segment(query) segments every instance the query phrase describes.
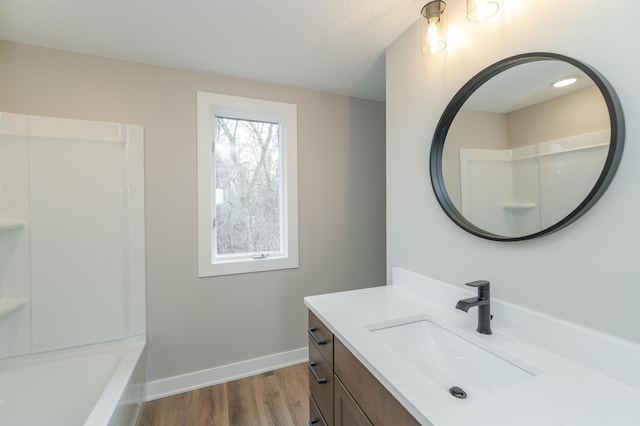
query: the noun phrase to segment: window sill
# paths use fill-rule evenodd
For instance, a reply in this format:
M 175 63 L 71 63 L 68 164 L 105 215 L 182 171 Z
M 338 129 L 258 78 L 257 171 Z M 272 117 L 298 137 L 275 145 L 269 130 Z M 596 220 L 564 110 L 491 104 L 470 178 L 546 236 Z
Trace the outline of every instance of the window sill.
M 299 268 L 297 257 L 269 257 L 262 259 L 247 259 L 223 261 L 212 263 L 204 264 L 200 262 L 198 274 L 199 278 L 214 276 L 218 276 L 239 274 L 270 271 Z

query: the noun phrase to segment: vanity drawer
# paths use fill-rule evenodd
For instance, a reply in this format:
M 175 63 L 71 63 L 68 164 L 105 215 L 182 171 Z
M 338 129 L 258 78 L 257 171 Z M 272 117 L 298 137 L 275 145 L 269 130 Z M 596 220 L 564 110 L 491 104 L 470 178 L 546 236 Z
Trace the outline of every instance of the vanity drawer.
M 334 379 L 332 370 L 325 360 L 315 348 L 310 339 L 309 342 L 309 361 L 308 365 L 309 373 L 309 387 L 311 396 L 317 405 L 324 419 L 329 426 L 333 425 L 333 385 Z
M 310 395 L 309 399 L 310 415 L 309 422 L 309 426 L 327 426 L 327 424 L 322 416 L 320 411 L 312 397 Z
M 310 341 L 327 363 L 330 369 L 333 370 L 333 333 L 310 311 L 308 311 L 308 332 Z
M 362 410 L 374 425 L 401 425 L 405 426 L 414 425 L 419 426 L 419 423 L 356 358 L 339 340 L 335 338 L 334 347 L 334 367 L 336 375 Z

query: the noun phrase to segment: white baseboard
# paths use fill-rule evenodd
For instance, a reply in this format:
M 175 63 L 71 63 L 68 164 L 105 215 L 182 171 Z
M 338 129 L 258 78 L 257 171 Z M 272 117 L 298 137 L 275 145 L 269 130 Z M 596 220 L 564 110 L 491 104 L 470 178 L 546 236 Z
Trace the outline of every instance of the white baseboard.
M 149 382 L 147 384 L 147 401 L 153 400 L 173 395 L 192 390 L 226 382 L 301 363 L 308 360 L 308 347 L 302 348 L 226 365 Z

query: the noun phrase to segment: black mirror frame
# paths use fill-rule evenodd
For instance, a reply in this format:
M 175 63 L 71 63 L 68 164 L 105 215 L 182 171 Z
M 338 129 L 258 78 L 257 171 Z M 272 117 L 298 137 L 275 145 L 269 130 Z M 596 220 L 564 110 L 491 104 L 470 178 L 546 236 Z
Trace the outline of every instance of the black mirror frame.
M 535 52 L 516 55 L 497 62 L 481 71 L 468 81 L 455 95 L 445 109 L 436 127 L 432 141 L 429 159 L 431 183 L 438 202 L 450 219 L 465 231 L 482 238 L 495 241 L 518 241 L 530 239 L 553 233 L 571 224 L 588 211 L 604 193 L 614 176 L 622 156 L 625 136 L 625 123 L 621 104 L 611 84 L 595 69 L 575 59 L 559 54 L 543 52 Z M 594 186 L 587 196 L 574 210 L 561 220 L 549 227 L 532 234 L 515 237 L 502 236 L 488 232 L 476 226 L 465 218 L 454 205 L 446 190 L 442 168 L 442 159 L 445 141 L 450 127 L 456 115 L 468 98 L 483 84 L 501 72 L 522 64 L 543 60 L 561 60 L 574 66 L 589 76 L 600 90 L 608 109 L 611 124 L 610 145 L 603 169 Z

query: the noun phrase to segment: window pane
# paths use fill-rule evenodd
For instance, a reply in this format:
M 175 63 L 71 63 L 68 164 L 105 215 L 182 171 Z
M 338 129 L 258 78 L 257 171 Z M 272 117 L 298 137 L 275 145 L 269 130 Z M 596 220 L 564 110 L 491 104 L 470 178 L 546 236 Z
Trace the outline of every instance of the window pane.
M 215 194 L 215 252 L 219 255 L 234 255 L 282 251 L 281 220 L 280 167 L 280 139 L 278 123 L 244 120 L 222 117 L 215 117 L 215 128 L 214 170 L 216 187 Z

